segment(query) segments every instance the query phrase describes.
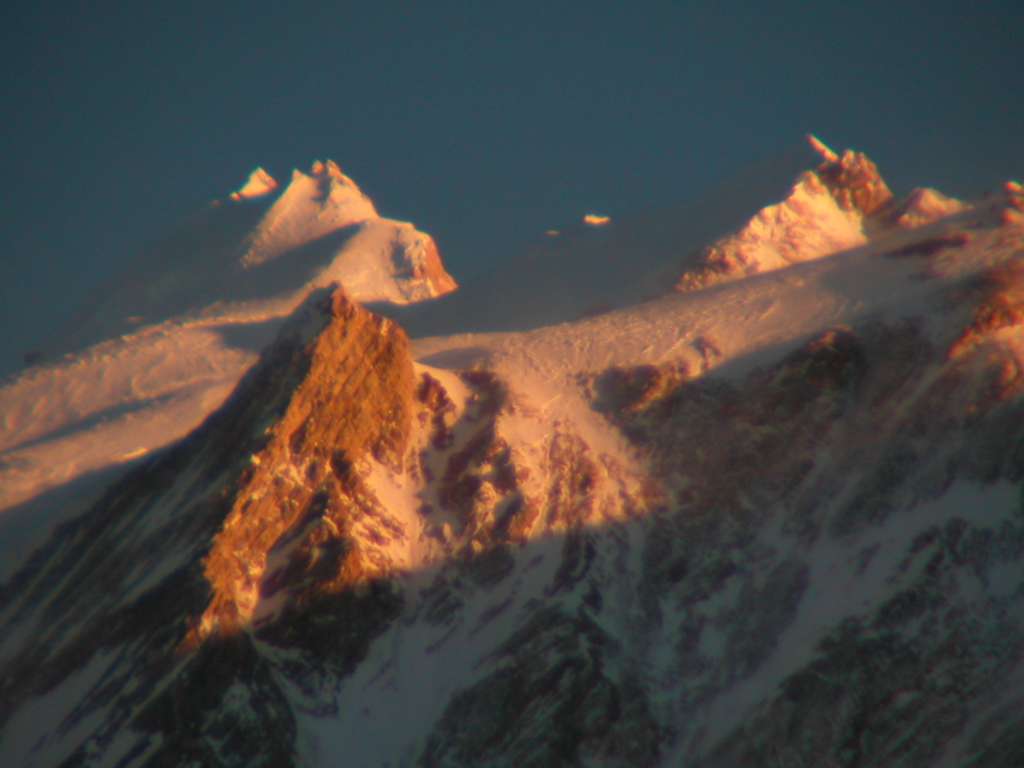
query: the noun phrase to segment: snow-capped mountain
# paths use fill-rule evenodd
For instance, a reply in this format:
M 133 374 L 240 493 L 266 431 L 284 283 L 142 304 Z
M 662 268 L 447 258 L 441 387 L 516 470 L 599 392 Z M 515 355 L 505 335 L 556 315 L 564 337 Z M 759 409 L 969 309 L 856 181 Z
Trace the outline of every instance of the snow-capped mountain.
M 863 246 L 873 240 L 891 235 L 893 227 L 915 228 L 960 212 L 963 204 L 932 189 L 916 189 L 902 204 L 894 205 L 893 195 L 873 164 L 864 154 L 848 150 L 841 157 L 812 135 L 809 144 L 821 155 L 822 163 L 816 170 L 804 172 L 784 200 L 761 210 L 737 232 L 723 237 L 704 249 L 697 268 L 685 273 L 678 283 L 679 290 L 690 290 L 819 258 Z
M 380 217 L 371 201 L 334 161 L 316 161 L 308 173 L 296 170 L 283 190 L 266 171 L 258 167 L 240 189 L 202 209 L 140 256 L 135 272 L 98 292 L 93 302 L 43 354 L 46 358 L 169 320 L 184 322 L 255 323 L 289 314 L 312 289 L 343 281 L 356 301 L 406 304 L 444 295 L 458 286 L 444 270 L 432 238 L 409 224 Z
M 141 257 L 136 271 L 105 290 L 52 345 L 50 361 L 0 385 L 0 511 L 121 462 L 133 460 L 186 435 L 224 400 L 285 320 L 313 292 L 340 283 L 354 300 L 399 305 L 436 298 L 458 287 L 443 266 L 433 238 L 407 223 L 381 218 L 370 199 L 332 162 L 315 162 L 309 174 L 296 170 L 283 191 L 265 171 L 258 168 L 240 190 L 200 211 Z
M 530 330 L 422 336 L 416 312 L 388 320 L 360 305 L 346 281 L 308 291 L 224 403 L 187 437 L 140 462 L 82 513 L 60 526 L 0 591 L 0 746 L 18 765 L 198 765 L 1013 766 L 1024 762 L 1024 189 L 1013 183 L 983 201 L 958 202 L 926 189 L 897 201 L 866 156 L 834 153 L 815 139 L 821 163 L 797 178 L 789 194 L 710 244 L 679 243 L 658 296 Z M 298 230 L 270 225 L 248 241 L 244 264 L 273 264 Z M 349 191 L 355 186 L 324 168 L 312 174 Z M 23 377 L 56 375 L 59 365 Z

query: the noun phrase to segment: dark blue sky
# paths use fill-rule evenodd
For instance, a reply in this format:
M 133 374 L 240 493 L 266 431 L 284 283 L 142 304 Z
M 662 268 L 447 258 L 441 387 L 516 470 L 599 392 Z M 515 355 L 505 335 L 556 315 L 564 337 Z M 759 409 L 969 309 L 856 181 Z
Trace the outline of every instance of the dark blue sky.
M 973 195 L 1024 173 L 1024 54 L 1018 40 L 1024 25 L 1024 3 L 802 3 L 263 3 L 259 2 L 89 3 L 38 1 L 7 3 L 2 18 L 2 231 L 0 316 L 5 334 L 28 346 L 38 341 L 23 326 L 43 308 L 50 324 L 65 314 L 79 286 L 94 286 L 184 213 L 234 188 L 255 165 L 265 165 L 279 180 L 318 157 L 333 157 L 371 195 L 384 215 L 411 220 L 434 234 L 456 277 L 484 270 L 492 257 L 595 208 L 617 215 L 687 199 L 705 187 L 816 132 L 834 146 L 867 150 L 896 189 L 929 184 L 954 194 Z

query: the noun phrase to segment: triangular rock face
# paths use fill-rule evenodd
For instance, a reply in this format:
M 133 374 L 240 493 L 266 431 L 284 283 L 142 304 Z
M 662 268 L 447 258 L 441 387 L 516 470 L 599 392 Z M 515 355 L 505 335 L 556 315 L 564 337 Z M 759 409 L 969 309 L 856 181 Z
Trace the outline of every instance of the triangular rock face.
M 319 597 L 354 589 L 387 575 L 386 555 L 375 557 L 347 534 L 375 515 L 388 516 L 361 483 L 354 466 L 369 457 L 400 472 L 411 429 L 414 377 L 406 336 L 395 324 L 359 308 L 338 291 L 330 299 L 330 320 L 307 349 L 309 367 L 279 420 L 272 426 L 267 446 L 250 456 L 252 465 L 235 494 L 235 502 L 205 561 L 205 575 L 214 593 L 191 642 L 240 632 L 258 619 L 261 625 L 275 620 L 275 611 L 265 607 L 272 600 L 287 612 L 299 611 Z

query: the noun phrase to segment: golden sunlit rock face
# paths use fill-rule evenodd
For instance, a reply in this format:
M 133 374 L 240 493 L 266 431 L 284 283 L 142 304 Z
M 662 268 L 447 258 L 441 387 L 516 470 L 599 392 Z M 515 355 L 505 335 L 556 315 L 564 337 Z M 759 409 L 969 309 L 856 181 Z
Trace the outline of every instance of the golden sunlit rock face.
M 295 391 L 282 418 L 271 427 L 271 437 L 265 448 L 251 457 L 252 466 L 236 494 L 234 504 L 206 559 L 205 572 L 214 595 L 196 630 L 196 639 L 232 632 L 251 622 L 257 603 L 287 594 L 289 605 L 298 610 L 319 594 L 337 592 L 381 575 L 383 564 L 370 561 L 346 533 L 362 516 L 373 515 L 379 503 L 363 486 L 353 465 L 368 456 L 399 470 L 410 431 L 414 373 L 405 333 L 393 323 L 368 312 L 337 292 L 332 296 L 329 323 L 310 345 L 308 373 Z

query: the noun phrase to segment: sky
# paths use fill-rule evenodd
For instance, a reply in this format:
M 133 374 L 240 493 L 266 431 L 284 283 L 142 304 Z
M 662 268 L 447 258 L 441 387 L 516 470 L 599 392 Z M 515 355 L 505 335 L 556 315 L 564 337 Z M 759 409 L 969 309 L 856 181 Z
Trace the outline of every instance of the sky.
M 76 303 L 137 258 L 143 246 L 197 208 L 237 187 L 254 167 L 264 165 L 279 181 L 318 158 L 333 158 L 372 197 L 383 215 L 411 221 L 435 236 L 450 271 L 459 279 L 483 273 L 541 233 L 595 211 L 620 216 L 686 200 L 753 163 L 787 150 L 811 130 L 834 147 L 867 151 L 897 192 L 925 184 L 959 196 L 977 196 L 1024 174 L 1024 50 L 1015 39 L 1024 27 L 1024 3 L 848 3 L 570 3 L 210 2 L 132 3 L 13 0 L 0 13 L 1 174 L 0 374 L 68 317 Z

